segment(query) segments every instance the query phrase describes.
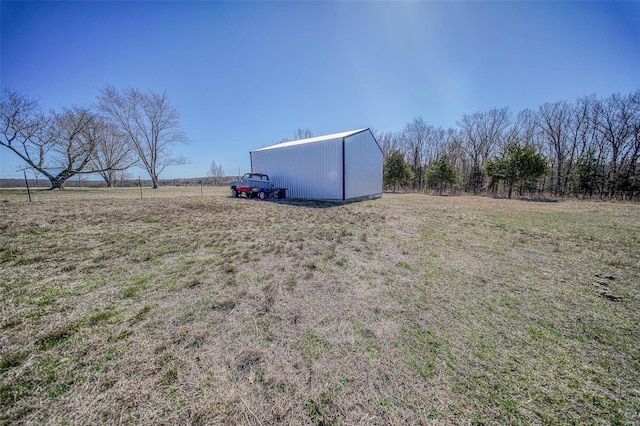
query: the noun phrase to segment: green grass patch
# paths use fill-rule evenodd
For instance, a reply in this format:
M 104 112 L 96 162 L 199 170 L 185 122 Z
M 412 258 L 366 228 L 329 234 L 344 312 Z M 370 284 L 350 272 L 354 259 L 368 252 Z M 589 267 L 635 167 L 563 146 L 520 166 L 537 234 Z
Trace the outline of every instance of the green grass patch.
M 37 345 L 40 350 L 45 350 L 53 348 L 57 345 L 62 343 L 71 337 L 82 328 L 83 324 L 82 322 L 77 322 L 64 325 L 61 327 L 47 333 L 43 336 L 37 341 Z
M 19 367 L 25 361 L 28 356 L 28 352 L 13 352 L 15 353 L 10 353 L 3 355 L 0 359 L 0 376 L 12 368 Z
M 407 328 L 402 331 L 400 337 L 400 345 L 406 357 L 407 366 L 418 374 L 423 380 L 427 380 L 431 379 L 435 376 L 441 356 L 446 355 L 446 342 L 441 338 L 437 336 L 433 330 L 423 330 L 419 328 Z
M 292 344 L 292 348 L 300 352 L 305 359 L 310 362 L 319 360 L 331 347 L 330 343 L 325 339 L 315 334 L 311 330 L 307 330 L 304 334 L 303 337 Z

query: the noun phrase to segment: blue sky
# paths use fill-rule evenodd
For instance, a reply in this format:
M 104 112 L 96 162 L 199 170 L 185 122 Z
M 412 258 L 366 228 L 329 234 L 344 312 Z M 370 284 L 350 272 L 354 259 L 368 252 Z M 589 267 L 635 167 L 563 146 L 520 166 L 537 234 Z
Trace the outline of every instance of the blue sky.
M 399 130 L 418 115 L 434 126 L 451 127 L 464 115 L 497 107 L 509 107 L 513 113 L 545 103 L 595 94 L 601 97 L 640 89 L 640 2 L 120 2 L 14 2 L 1 1 L 0 85 L 38 99 L 46 110 L 95 103 L 98 89 L 109 84 L 121 89 L 128 86 L 167 93 L 172 104 L 180 111 L 182 126 L 191 144 L 176 146 L 175 152 L 188 158 L 189 164 L 166 169 L 161 178 L 205 176 L 212 159 L 221 164 L 228 175 L 249 169 L 249 151 L 290 137 L 297 128 L 310 128 L 316 136 L 364 127 L 385 131 Z M 10 151 L 0 146 L 0 177 L 20 177 L 15 171 L 22 165 Z

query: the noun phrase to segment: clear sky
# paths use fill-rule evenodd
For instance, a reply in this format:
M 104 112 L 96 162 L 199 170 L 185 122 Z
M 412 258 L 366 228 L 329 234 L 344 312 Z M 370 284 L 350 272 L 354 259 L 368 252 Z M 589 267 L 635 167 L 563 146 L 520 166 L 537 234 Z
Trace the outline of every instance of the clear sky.
M 618 92 L 625 94 L 640 88 L 640 2 L 174 2 L 15 2 L 2 0 L 1 5 L 0 84 L 39 100 L 46 110 L 95 103 L 98 89 L 106 85 L 164 91 L 180 113 L 182 126 L 191 141 L 187 146 L 176 146 L 176 154 L 186 156 L 190 164 L 168 168 L 160 178 L 205 176 L 212 159 L 221 164 L 228 175 L 249 170 L 249 151 L 291 137 L 296 128 L 309 128 L 316 136 L 365 127 L 386 131 L 398 131 L 418 115 L 434 126 L 451 127 L 464 115 L 499 107 L 509 107 L 513 113 L 560 100 L 572 100 L 592 93 L 602 97 Z M 14 154 L 0 146 L 0 177 L 19 177 L 15 170 L 22 165 Z

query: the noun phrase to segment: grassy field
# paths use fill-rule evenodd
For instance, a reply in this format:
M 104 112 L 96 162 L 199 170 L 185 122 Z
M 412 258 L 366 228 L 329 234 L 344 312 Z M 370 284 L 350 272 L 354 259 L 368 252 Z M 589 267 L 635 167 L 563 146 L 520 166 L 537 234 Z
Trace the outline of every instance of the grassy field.
M 339 424 L 640 424 L 640 204 L 567 201 L 537 202 L 471 197 L 438 197 L 415 194 L 384 194 L 383 199 L 341 206 L 307 203 L 282 203 L 228 198 L 226 189 L 164 188 L 155 191 L 138 189 L 37 191 L 31 204 L 22 190 L 0 190 L 0 423 L 69 424 Z

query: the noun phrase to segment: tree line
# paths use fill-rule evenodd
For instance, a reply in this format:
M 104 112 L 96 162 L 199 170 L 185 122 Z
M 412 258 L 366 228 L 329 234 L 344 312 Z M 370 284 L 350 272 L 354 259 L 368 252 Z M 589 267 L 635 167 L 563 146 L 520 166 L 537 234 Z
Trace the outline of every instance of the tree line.
M 562 101 L 544 104 L 535 110 L 525 110 L 513 115 L 507 107 L 463 115 L 454 127 L 446 129 L 428 124 L 419 116 L 398 132 L 373 132 L 384 154 L 384 183 L 387 188 L 420 191 L 461 191 L 474 194 L 488 193 L 549 194 L 556 196 L 604 197 L 634 199 L 640 198 L 640 90 L 625 95 L 617 94 L 604 98 L 589 95 L 572 102 Z M 169 166 L 186 163 L 186 159 L 173 153 L 173 145 L 189 142 L 180 125 L 178 110 L 170 104 L 166 94 L 129 88 L 121 90 L 106 85 L 99 92 L 94 105 L 69 107 L 45 113 L 36 100 L 5 88 L 0 95 L 0 143 L 20 158 L 26 170 L 45 176 L 53 189 L 62 189 L 66 181 L 74 176 L 99 174 L 110 188 L 130 177 L 128 170 L 135 165 L 147 170 L 153 189 L 158 187 L 160 174 Z M 222 178 L 223 168 L 213 163 L 208 174 L 213 178 Z M 294 139 L 310 137 L 314 134 L 308 128 L 294 131 Z
M 636 199 L 640 198 L 640 90 L 624 95 L 616 94 L 603 98 L 588 95 L 573 102 L 562 101 L 542 104 L 536 111 L 528 109 L 514 114 L 507 108 L 495 108 L 488 111 L 463 115 L 453 128 L 446 129 L 428 124 L 420 117 L 415 118 L 400 131 L 374 133 L 384 155 L 384 183 L 387 188 L 420 191 L 461 191 L 476 194 L 483 192 L 504 193 L 511 197 L 513 191 L 523 194 L 550 194 L 554 196 L 598 197 Z
M 58 111 L 44 112 L 38 101 L 12 90 L 5 88 L 0 96 L 0 145 L 6 147 L 22 160 L 25 169 L 45 176 L 49 181 L 52 189 L 63 189 L 66 181 L 75 176 L 98 173 L 109 187 L 113 187 L 119 181 L 129 178 L 128 170 L 134 165 L 145 169 L 149 175 L 153 189 L 157 188 L 160 174 L 166 167 L 184 163 L 187 159 L 173 154 L 172 147 L 178 143 L 186 143 L 188 139 L 181 128 L 177 109 L 170 104 L 166 93 L 144 92 L 134 88 L 119 90 L 109 85 L 99 90 L 96 103 L 92 105 L 66 107 Z

